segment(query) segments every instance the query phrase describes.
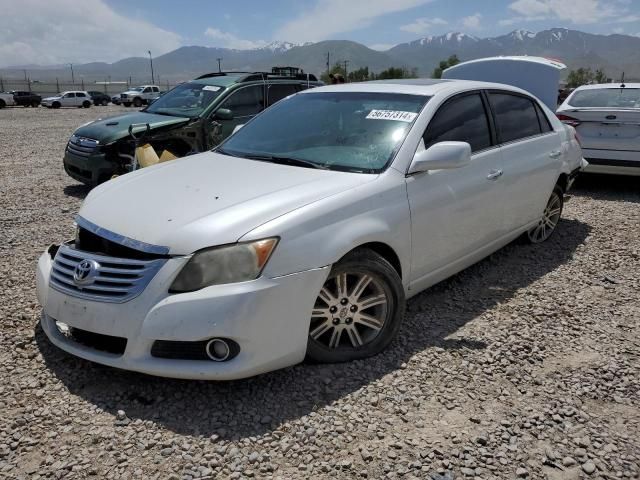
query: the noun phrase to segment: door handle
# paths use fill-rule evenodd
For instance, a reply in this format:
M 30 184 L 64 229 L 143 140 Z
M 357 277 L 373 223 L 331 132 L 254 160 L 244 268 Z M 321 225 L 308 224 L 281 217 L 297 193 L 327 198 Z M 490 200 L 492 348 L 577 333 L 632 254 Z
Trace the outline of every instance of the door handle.
M 503 175 L 503 171 L 501 170 L 493 170 L 487 175 L 487 179 L 492 180 L 496 180 Z
M 549 155 L 549 157 L 553 158 L 557 158 L 561 156 L 562 153 L 559 151 L 552 151 Z

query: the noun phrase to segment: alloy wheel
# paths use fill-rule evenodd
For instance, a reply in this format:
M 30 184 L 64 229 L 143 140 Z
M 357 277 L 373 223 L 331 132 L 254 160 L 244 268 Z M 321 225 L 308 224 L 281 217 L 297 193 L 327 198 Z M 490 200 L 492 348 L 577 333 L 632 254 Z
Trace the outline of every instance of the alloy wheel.
M 312 314 L 310 330 L 310 340 L 316 342 L 325 348 L 334 351 L 338 349 L 358 349 L 374 341 L 384 326 L 388 315 L 391 293 L 382 280 L 368 273 L 354 272 L 341 272 L 326 281 L 317 298 Z
M 554 231 L 560 219 L 563 205 L 563 200 L 560 193 L 556 190 L 554 190 L 547 204 L 540 220 L 537 225 L 528 231 L 528 238 L 533 243 L 541 243 L 548 239 Z

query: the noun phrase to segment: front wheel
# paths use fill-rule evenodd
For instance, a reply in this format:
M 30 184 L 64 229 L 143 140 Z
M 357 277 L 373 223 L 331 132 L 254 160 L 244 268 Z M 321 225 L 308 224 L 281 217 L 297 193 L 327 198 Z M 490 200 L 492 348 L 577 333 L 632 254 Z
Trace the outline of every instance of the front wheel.
M 537 224 L 527 232 L 527 238 L 529 242 L 534 244 L 541 243 L 549 239 L 554 232 L 560 219 L 562 213 L 564 201 L 564 193 L 562 189 L 556 185 L 549 199 L 541 217 Z
M 54 109 L 57 109 L 61 107 L 61 104 L 58 102 L 54 102 L 51 107 Z
M 4 108 L 6 105 L 5 101 L 1 99 L 0 100 L 0 109 Z
M 344 362 L 369 357 L 378 353 L 387 347 L 396 335 L 401 325 L 405 309 L 404 291 L 400 277 L 388 261 L 370 250 L 362 249 L 348 254 L 341 261 L 334 265 L 316 300 L 312 313 L 308 340 L 307 355 L 311 360 L 328 363 Z

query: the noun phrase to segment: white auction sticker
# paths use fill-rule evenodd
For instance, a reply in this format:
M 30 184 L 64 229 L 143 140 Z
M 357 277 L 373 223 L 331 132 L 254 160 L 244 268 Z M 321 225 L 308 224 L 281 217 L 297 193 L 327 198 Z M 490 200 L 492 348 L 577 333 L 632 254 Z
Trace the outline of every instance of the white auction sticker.
M 221 87 L 215 86 L 213 86 L 207 85 L 203 87 L 202 90 L 209 91 L 217 91 L 221 89 Z
M 410 123 L 416 118 L 418 114 L 413 112 L 402 111 L 382 110 L 371 110 L 367 116 L 366 119 L 391 120 L 401 121 L 405 122 Z

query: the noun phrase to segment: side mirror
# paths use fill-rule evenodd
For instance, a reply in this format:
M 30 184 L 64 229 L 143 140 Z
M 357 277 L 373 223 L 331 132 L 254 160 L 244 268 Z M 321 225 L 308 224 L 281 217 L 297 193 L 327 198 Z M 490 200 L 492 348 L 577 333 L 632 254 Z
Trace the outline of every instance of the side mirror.
M 221 108 L 216 111 L 215 116 L 214 118 L 218 120 L 233 120 L 234 116 L 232 111 L 228 109 L 222 108 Z
M 471 148 L 469 143 L 453 141 L 438 142 L 427 149 L 418 151 L 415 155 L 408 171 L 408 174 L 413 174 L 430 170 L 451 169 L 459 168 L 468 165 L 471 161 Z
M 234 134 L 241 129 L 244 125 L 245 124 L 240 124 L 235 126 L 232 132 L 232 136 Z

